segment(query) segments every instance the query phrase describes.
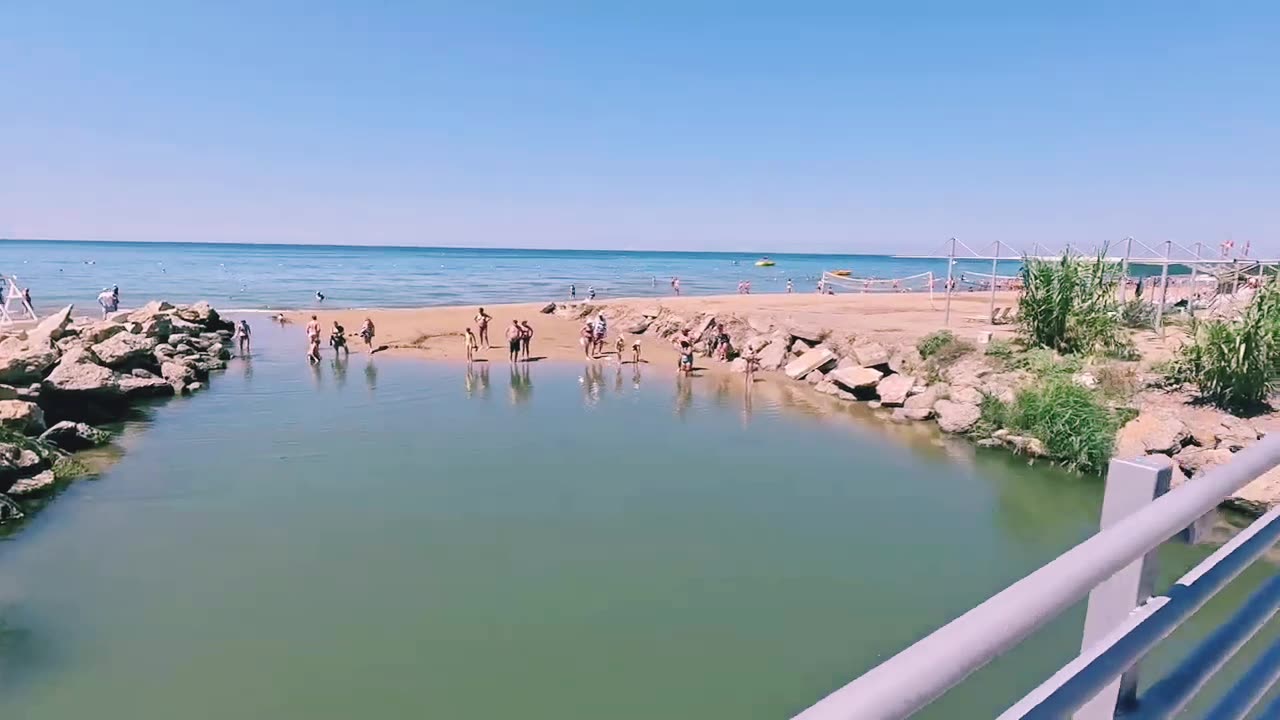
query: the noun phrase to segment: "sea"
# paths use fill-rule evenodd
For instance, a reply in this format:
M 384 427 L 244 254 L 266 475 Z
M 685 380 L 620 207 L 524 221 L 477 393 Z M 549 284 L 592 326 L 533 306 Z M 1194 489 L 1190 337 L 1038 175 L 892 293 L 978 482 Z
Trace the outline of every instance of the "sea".
M 773 254 L 774 266 L 759 267 L 760 254 L 689 252 L 495 249 L 267 244 L 0 240 L 0 274 L 17 276 L 19 285 L 30 289 L 35 306 L 43 313 L 69 304 L 92 307 L 102 289 L 118 285 L 124 308 L 156 297 L 175 302 L 207 300 L 222 310 L 264 311 L 333 307 L 352 308 L 436 306 L 484 303 L 537 302 L 569 298 L 571 284 L 582 299 L 593 287 L 600 298 L 671 295 L 671 278 L 679 278 L 682 294 L 703 295 L 736 293 L 739 282 L 748 281 L 752 293 L 784 293 L 789 279 L 797 292 L 814 291 L 823 271 L 847 270 L 859 278 L 904 278 L 930 272 L 941 278 L 946 276 L 947 259 L 897 258 L 887 255 Z M 957 261 L 956 272 L 992 273 L 991 261 Z M 1000 262 L 996 274 L 1015 274 L 1021 263 Z

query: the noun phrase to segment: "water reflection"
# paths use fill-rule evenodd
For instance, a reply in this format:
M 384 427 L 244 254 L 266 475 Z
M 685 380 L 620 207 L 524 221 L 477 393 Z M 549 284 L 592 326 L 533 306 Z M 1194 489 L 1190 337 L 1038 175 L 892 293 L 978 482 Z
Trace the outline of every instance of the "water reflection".
M 603 370 L 599 362 L 592 361 L 587 363 L 584 367 L 583 375 L 579 377 L 579 382 L 582 387 L 584 395 L 584 404 L 589 407 L 593 407 L 599 402 L 603 381 Z
M 467 364 L 464 376 L 464 387 L 466 394 L 469 398 L 478 395 L 481 399 L 489 397 L 489 363 L 485 362 Z
M 369 390 L 372 391 L 376 390 L 378 373 L 376 365 L 371 357 L 367 362 L 364 369 L 364 373 L 366 384 Z
M 689 375 L 682 373 L 677 373 L 676 379 L 675 414 L 683 420 L 691 404 L 693 396 L 692 379 Z
M 532 395 L 533 387 L 528 364 L 522 363 L 513 363 L 510 367 L 510 400 L 513 405 L 519 405 L 527 403 Z
M 332 365 L 335 384 L 338 388 L 345 387 L 347 368 L 349 360 L 349 355 L 335 355 L 332 361 Z

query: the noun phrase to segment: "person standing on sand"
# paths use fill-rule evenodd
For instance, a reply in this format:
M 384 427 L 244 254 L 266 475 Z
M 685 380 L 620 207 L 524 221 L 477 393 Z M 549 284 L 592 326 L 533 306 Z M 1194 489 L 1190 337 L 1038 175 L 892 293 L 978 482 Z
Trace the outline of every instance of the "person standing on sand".
M 370 318 L 366 318 L 359 332 L 360 336 L 366 343 L 367 349 L 372 350 L 372 342 L 375 335 L 375 330 L 373 322 Z
M 632 352 L 633 364 L 638 366 L 641 360 L 641 340 L 639 336 L 636 336 L 633 341 L 631 346 Z
M 586 321 L 580 331 L 580 344 L 583 348 L 585 357 L 590 358 L 592 354 L 594 343 L 594 331 L 591 322 Z
M 248 354 L 250 347 L 250 340 L 251 334 L 250 327 L 246 320 L 243 319 L 238 322 L 236 330 L 236 336 L 238 340 L 238 345 L 242 355 Z
M 467 362 L 472 362 L 474 358 L 474 354 L 478 347 L 478 343 L 475 335 L 470 327 L 466 327 L 464 341 L 466 358 Z
M 308 360 L 312 363 L 319 363 L 320 359 L 320 340 L 321 328 L 317 316 L 313 315 L 305 327 L 308 343 Z
M 329 341 L 335 352 L 335 357 L 340 353 L 345 351 L 349 357 L 349 350 L 346 343 L 345 329 L 335 319 L 331 332 Z
M 596 314 L 594 325 L 594 336 L 595 348 L 592 355 L 598 355 L 603 353 L 603 349 L 607 332 L 607 321 L 602 312 Z
M 520 341 L 520 350 L 522 358 L 527 363 L 530 358 L 530 346 L 533 335 L 533 330 L 527 321 L 521 320 L 519 324 L 521 330 Z
M 513 363 L 518 361 L 521 348 L 521 338 L 523 334 L 522 328 L 516 320 L 512 320 L 511 326 L 506 330 L 506 338 L 508 342 L 509 356 L 509 361 Z
M 623 361 L 625 344 L 625 338 L 624 334 L 620 333 L 615 343 L 616 356 L 620 365 Z
M 478 338 L 480 343 L 486 348 L 491 347 L 488 330 L 489 323 L 492 318 L 485 311 L 482 306 L 475 317 L 475 321 L 478 328 Z

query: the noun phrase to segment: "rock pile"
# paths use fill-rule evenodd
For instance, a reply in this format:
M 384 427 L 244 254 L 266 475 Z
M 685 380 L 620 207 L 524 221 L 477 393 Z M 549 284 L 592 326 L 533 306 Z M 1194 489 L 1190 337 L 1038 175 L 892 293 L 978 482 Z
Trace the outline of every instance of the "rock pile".
M 66 453 L 106 443 L 110 436 L 90 424 L 119 420 L 137 400 L 187 393 L 201 387 L 209 372 L 225 368 L 234 327 L 205 302 L 183 307 L 154 301 L 137 310 L 121 312 L 104 320 L 74 316 L 70 305 L 31 328 L 0 336 L 0 498 L 33 495 L 47 490 L 54 485 L 53 465 Z

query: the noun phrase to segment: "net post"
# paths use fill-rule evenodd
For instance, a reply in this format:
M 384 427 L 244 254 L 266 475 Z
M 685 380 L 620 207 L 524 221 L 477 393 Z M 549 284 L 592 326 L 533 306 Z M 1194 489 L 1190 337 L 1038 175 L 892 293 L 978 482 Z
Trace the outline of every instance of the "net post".
M 1129 271 L 1133 240 L 1132 236 L 1126 237 L 1126 245 L 1125 254 L 1122 263 L 1121 302 L 1127 301 L 1127 283 L 1129 279 Z
M 1198 261 L 1201 260 L 1201 249 L 1202 243 L 1198 240 L 1195 244 L 1195 250 L 1194 257 L 1197 262 L 1192 265 L 1192 270 L 1188 303 L 1187 309 L 1190 316 L 1194 318 L 1194 313 L 1195 301 L 1198 294 L 1198 287 L 1197 283 L 1198 275 Z
M 992 263 L 992 269 L 990 282 L 989 317 L 994 325 L 996 293 L 996 284 L 998 263 L 1001 253 L 1001 241 L 997 240 L 995 243 L 995 251 Z
M 1157 310 L 1155 320 L 1156 328 L 1163 339 L 1164 331 L 1163 320 L 1164 308 L 1167 300 L 1168 282 L 1168 275 L 1172 241 L 1166 240 L 1165 256 L 1162 263 L 1161 282 L 1161 291 L 1160 300 Z
M 951 303 L 953 280 L 953 268 L 955 260 L 956 246 L 956 238 L 952 237 L 950 241 L 947 270 L 946 295 L 944 325 L 949 327 L 951 314 Z

